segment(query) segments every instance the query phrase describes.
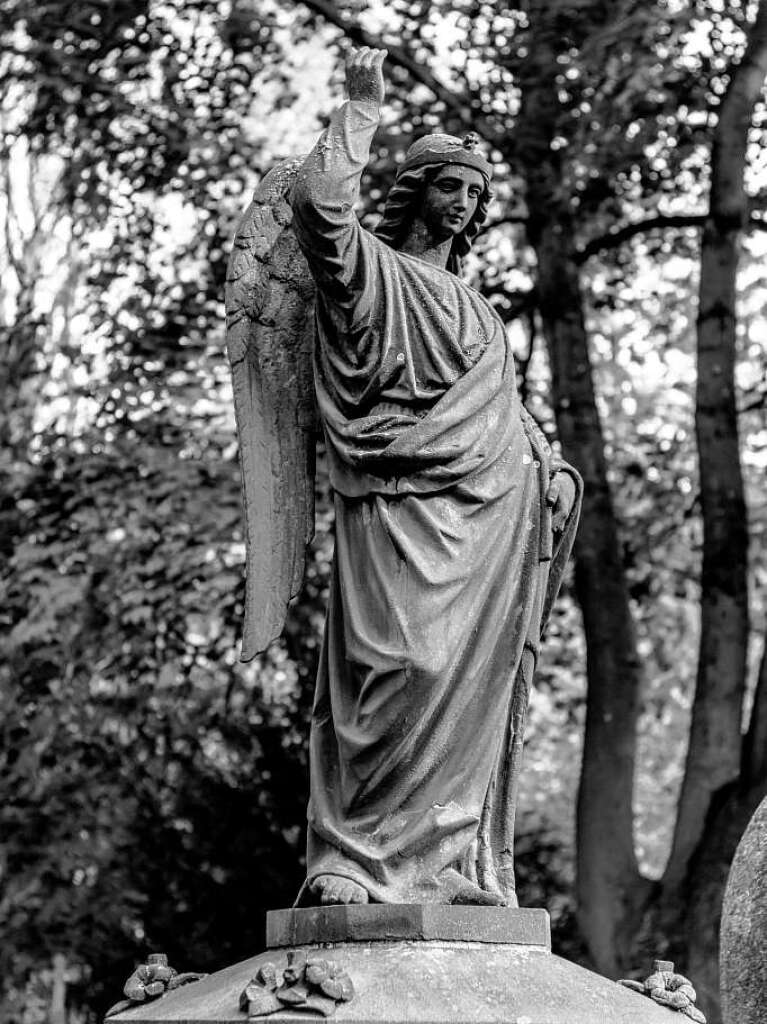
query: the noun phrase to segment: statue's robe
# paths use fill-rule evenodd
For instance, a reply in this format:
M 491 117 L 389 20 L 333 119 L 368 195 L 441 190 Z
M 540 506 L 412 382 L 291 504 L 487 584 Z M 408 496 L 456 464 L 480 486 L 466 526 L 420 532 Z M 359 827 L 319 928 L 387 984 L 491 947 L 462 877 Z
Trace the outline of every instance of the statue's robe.
M 322 873 L 349 877 L 381 902 L 443 902 L 485 894 L 514 903 L 513 822 L 524 719 L 542 628 L 572 544 L 577 512 L 572 513 L 564 530 L 553 536 L 545 497 L 553 468 L 551 450 L 519 402 L 512 355 L 500 318 L 478 292 L 447 271 L 393 249 L 362 228 L 353 210 L 379 114 L 374 104 L 349 101 L 337 113 L 300 170 L 291 200 L 296 234 L 317 285 L 316 387 L 335 495 L 336 543 L 331 591 L 311 725 L 307 884 Z

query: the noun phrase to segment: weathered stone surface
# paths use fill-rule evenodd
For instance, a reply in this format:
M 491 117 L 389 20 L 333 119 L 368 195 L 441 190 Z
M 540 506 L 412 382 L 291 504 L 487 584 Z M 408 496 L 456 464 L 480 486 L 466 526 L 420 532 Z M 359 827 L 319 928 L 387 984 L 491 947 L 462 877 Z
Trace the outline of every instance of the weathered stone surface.
M 307 962 L 306 980 L 314 985 L 320 985 L 326 980 L 331 977 L 330 966 L 327 960 L 323 958 L 316 958 Z
M 498 943 L 504 942 L 550 948 L 549 916 L 544 910 L 495 907 L 391 904 L 369 904 L 295 909 L 274 911 L 267 914 L 267 947 L 276 948 L 323 942 L 410 940 L 435 940 Z
M 623 985 L 635 992 L 640 992 L 652 999 L 660 1006 L 679 1011 L 697 1024 L 706 1024 L 706 1017 L 695 1006 L 696 993 L 689 980 L 682 974 L 677 974 L 672 961 L 652 961 L 652 974 L 647 975 L 643 982 L 639 982 L 624 978 L 618 984 Z
M 720 938 L 720 984 L 724 1024 L 764 1024 L 767 1019 L 767 797 L 757 809 L 738 846 L 731 868 L 724 897 Z
M 241 1010 L 247 1011 L 249 1003 L 259 998 L 261 994 L 264 990 L 263 986 L 254 981 L 250 981 L 245 987 L 240 996 L 239 1005 Z
M 706 1024 L 706 1018 L 694 1004 L 696 999 L 696 992 L 688 978 L 675 972 L 673 961 L 655 960 L 653 964 L 653 971 L 641 982 L 622 978 L 618 983 L 633 991 L 642 993 L 653 1000 L 656 1004 L 681 1012 L 698 1024 Z
M 306 966 L 306 956 L 305 951 L 292 951 L 287 954 L 288 965 L 283 973 L 285 983 L 289 985 L 294 984 L 302 979 Z
M 258 986 L 249 986 L 247 990 L 251 998 L 248 999 L 246 1004 L 242 1009 L 247 1013 L 249 1017 L 256 1017 L 270 1015 L 283 1009 L 283 1004 L 274 993 Z
M 551 954 L 543 946 L 444 941 L 381 941 L 337 944 L 325 950 L 307 949 L 308 955 L 327 955 L 354 980 L 355 994 L 351 1002 L 338 1002 L 333 1019 L 342 1024 L 557 1024 L 683 1024 L 685 1016 Z M 275 962 L 279 970 L 286 966 L 286 956 L 273 950 L 208 977 L 198 983 L 110 1018 L 111 1024 L 245 1024 L 245 1017 L 238 1005 L 239 994 L 264 963 Z M 285 1007 L 266 1019 L 306 1024 L 312 1018 L 308 1010 L 310 997 L 300 1010 Z
M 174 975 L 167 984 L 168 991 L 190 984 L 199 980 L 203 977 L 205 977 L 205 973 L 191 972 L 182 972 L 184 973 Z
M 281 1002 L 288 1005 L 305 1003 L 308 996 L 308 991 L 305 986 L 297 984 L 292 986 L 283 986 L 276 991 L 275 995 Z
M 135 1004 L 161 997 L 164 993 L 198 980 L 205 975 L 192 972 L 180 974 L 173 968 L 169 966 L 167 955 L 154 953 L 148 955 L 146 963 L 140 964 L 126 981 L 123 991 L 130 1003 Z M 117 1011 L 114 1006 L 106 1016 L 110 1016 Z
M 134 1005 L 129 999 L 119 1001 L 106 1011 L 105 1018 L 106 1019 L 127 1009 Z
M 257 977 L 258 981 L 269 990 L 273 991 L 282 985 L 283 981 L 282 973 L 278 971 L 273 963 L 267 962 L 260 967 Z
M 319 1013 L 324 1017 L 329 1017 L 335 1014 L 337 1004 L 335 1000 L 314 994 L 310 994 L 306 1001 L 306 1007 Z
M 335 961 L 307 953 L 306 949 L 293 949 L 285 952 L 286 965 L 281 971 L 270 961 L 261 964 L 254 978 L 246 986 L 240 996 L 239 1005 L 241 1010 L 245 1010 L 250 1018 L 266 1016 L 284 1007 L 315 1011 L 324 1017 L 332 1015 L 338 1002 L 348 1002 L 354 997 L 354 986 L 349 976 Z

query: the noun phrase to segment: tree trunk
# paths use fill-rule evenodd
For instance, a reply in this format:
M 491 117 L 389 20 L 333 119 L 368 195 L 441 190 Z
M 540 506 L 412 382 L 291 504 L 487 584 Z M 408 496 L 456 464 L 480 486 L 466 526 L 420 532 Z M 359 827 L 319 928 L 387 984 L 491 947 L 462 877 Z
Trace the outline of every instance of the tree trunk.
M 563 454 L 582 474 L 585 486 L 581 521 L 575 545 L 577 595 L 583 614 L 587 648 L 588 693 L 586 727 L 577 812 L 577 893 L 579 925 L 596 968 L 615 977 L 629 958 L 637 918 L 651 886 L 639 874 L 634 848 L 632 807 L 640 676 L 633 625 L 604 452 L 604 440 L 596 405 L 575 250 L 574 232 L 562 184 L 561 164 L 550 143 L 558 132 L 561 113 L 551 70 L 556 67 L 556 49 L 561 33 L 547 23 L 550 11 L 538 4 L 533 22 L 536 36 L 529 50 L 536 56 L 528 78 L 521 82 L 522 100 L 514 135 L 516 159 L 527 175 L 528 237 L 537 254 L 539 307 L 552 370 L 552 394 Z
M 697 325 L 698 373 L 696 396 L 696 424 L 703 526 L 701 633 L 696 688 L 685 774 L 681 791 L 671 855 L 664 880 L 664 891 L 673 899 L 687 874 L 688 864 L 701 839 L 712 795 L 737 777 L 740 769 L 740 730 L 745 683 L 748 630 L 747 570 L 748 562 L 748 536 L 739 449 L 735 395 L 735 303 L 739 237 L 748 215 L 743 183 L 747 138 L 753 111 L 767 73 L 767 2 L 761 2 L 742 61 L 732 74 L 713 139 L 710 205 L 702 240 L 699 308 Z
M 5 254 L 9 265 L 6 279 L 0 280 L 0 298 L 6 299 L 1 290 L 16 278 L 16 292 L 10 304 L 14 309 L 12 323 L 0 323 L 0 344 L 2 351 L 0 362 L 0 450 L 11 460 L 25 457 L 32 425 L 36 397 L 28 388 L 35 375 L 40 348 L 41 319 L 35 310 L 36 298 L 35 291 L 41 277 L 41 262 L 45 237 L 31 183 L 19 203 L 17 195 L 22 186 L 15 185 L 11 171 L 12 157 L 5 157 L 0 165 L 3 190 L 6 197 L 5 222 Z M 33 228 L 24 232 L 19 225 L 23 217 L 22 211 L 29 207 L 33 213 Z M 29 175 L 36 169 L 33 162 Z
M 752 786 L 767 783 L 767 630 L 766 628 L 762 656 L 751 713 L 749 727 L 743 743 L 743 754 L 741 770 L 741 778 L 744 785 Z
M 604 441 L 597 410 L 577 273 L 558 223 L 545 225 L 536 244 L 541 315 L 552 368 L 552 388 L 559 434 L 565 455 L 584 476 L 583 512 L 575 547 L 577 596 L 582 610 L 587 646 L 588 693 L 585 738 L 577 810 L 577 892 L 579 924 L 597 969 L 611 975 L 618 974 L 629 958 L 637 918 L 650 886 L 640 878 L 634 850 L 632 808 L 640 675 L 634 631 L 604 453 Z
M 695 979 L 700 1006 L 712 1024 L 721 1022 L 718 981 L 719 928 L 726 877 L 740 836 L 767 789 L 767 655 L 761 665 L 748 733 L 741 742 L 741 714 L 746 681 L 748 537 L 737 428 L 734 374 L 735 367 L 736 285 L 739 237 L 748 213 L 743 181 L 749 125 L 767 73 L 767 0 L 761 1 L 742 61 L 732 75 L 713 140 L 710 204 L 702 241 L 698 333 L 698 379 L 696 397 L 696 421 L 704 534 L 703 548 L 700 651 L 690 739 L 671 855 L 663 883 L 662 928 L 678 945 L 672 952 L 685 957 L 682 966 Z
M 741 772 L 738 780 L 714 794 L 701 841 L 691 861 L 686 888 L 681 935 L 683 939 L 686 968 L 694 979 L 699 995 L 699 1004 L 710 1024 L 720 1024 L 721 1016 L 719 988 L 719 939 L 723 897 L 729 871 L 738 843 L 754 812 L 767 793 L 767 640 L 766 636 L 748 732 L 744 738 Z

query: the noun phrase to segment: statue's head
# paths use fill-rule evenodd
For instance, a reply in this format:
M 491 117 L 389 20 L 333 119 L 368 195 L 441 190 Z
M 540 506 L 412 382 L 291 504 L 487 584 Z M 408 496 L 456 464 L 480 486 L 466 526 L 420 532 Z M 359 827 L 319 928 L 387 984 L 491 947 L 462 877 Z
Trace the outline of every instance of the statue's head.
M 375 234 L 394 248 L 401 247 L 407 237 L 414 219 L 419 216 L 435 234 L 454 237 L 446 269 L 458 273 L 461 258 L 465 256 L 486 218 L 491 195 L 490 186 L 492 167 L 477 147 L 480 140 L 475 133 L 468 134 L 463 140 L 451 135 L 435 133 L 421 138 L 412 144 L 399 168 L 386 202 L 382 219 Z M 460 192 L 468 203 L 465 215 L 461 216 L 461 203 L 452 201 L 451 194 L 455 196 Z

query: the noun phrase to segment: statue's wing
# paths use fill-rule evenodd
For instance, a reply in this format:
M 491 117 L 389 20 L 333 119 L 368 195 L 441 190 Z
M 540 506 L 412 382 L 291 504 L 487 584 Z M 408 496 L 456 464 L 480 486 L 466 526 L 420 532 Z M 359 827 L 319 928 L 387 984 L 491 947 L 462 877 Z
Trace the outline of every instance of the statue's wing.
M 312 365 L 314 336 L 314 284 L 291 227 L 292 212 L 287 199 L 302 158 L 277 165 L 261 182 L 237 229 L 228 268 L 226 288 L 227 346 L 232 372 L 246 524 L 246 597 L 241 658 L 248 662 L 282 632 L 288 602 L 297 592 L 303 579 L 306 547 L 314 535 L 314 481 L 316 418 Z

